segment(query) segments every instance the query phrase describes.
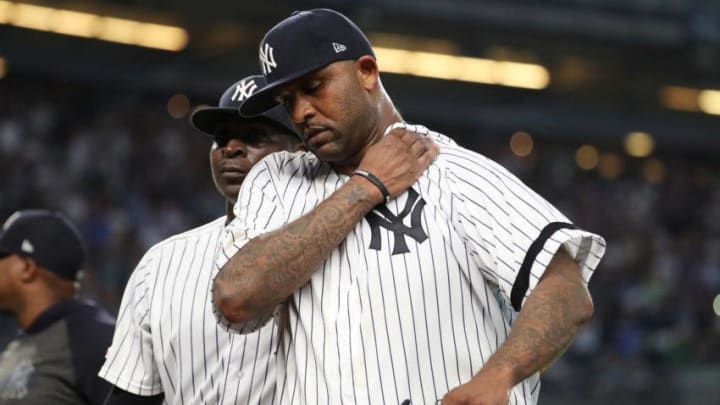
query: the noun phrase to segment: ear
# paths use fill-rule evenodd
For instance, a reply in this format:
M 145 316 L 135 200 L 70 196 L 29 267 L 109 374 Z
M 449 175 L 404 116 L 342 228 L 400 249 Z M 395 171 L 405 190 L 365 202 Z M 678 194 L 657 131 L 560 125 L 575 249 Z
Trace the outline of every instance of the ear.
M 379 80 L 379 71 L 377 63 L 374 57 L 370 55 L 364 55 L 357 59 L 355 63 L 358 78 L 363 88 L 368 91 L 371 91 L 377 88 Z
M 18 267 L 18 278 L 20 282 L 25 283 L 29 283 L 34 281 L 39 275 L 39 268 L 33 259 L 21 257 L 22 265 Z

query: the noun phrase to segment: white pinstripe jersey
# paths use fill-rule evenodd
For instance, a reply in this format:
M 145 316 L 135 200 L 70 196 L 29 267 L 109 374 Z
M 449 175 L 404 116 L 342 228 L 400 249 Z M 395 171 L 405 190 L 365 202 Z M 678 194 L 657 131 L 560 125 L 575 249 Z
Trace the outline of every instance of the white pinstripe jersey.
M 113 341 L 99 375 L 123 390 L 140 395 L 165 394 L 165 404 L 273 404 L 275 380 L 273 352 L 276 348 L 276 326 L 272 323 L 255 333 L 244 335 L 229 333 L 218 325 L 212 313 L 210 292 L 218 241 L 226 220 L 224 216 L 205 225 L 167 239 L 152 247 L 141 260 L 129 279 L 122 301 Z
M 407 126 L 434 138 L 441 149 L 438 158 L 410 189 L 363 219 L 312 275 L 311 280 L 291 296 L 277 311 L 277 323 L 281 326 L 278 359 L 277 399 L 279 404 L 399 404 L 408 399 L 414 404 L 433 404 L 452 388 L 470 380 L 508 335 L 519 306 L 532 291 L 555 252 L 563 244 L 579 264 L 584 282 L 588 282 L 605 251 L 602 237 L 574 228 L 566 217 L 501 166 L 483 156 L 456 145 L 451 139 L 420 126 Z M 309 154 L 275 154 L 256 165 L 243 185 L 236 208 L 237 219 L 228 226 L 217 262 L 220 266 L 249 239 L 279 227 L 307 213 L 349 179 Z M 539 391 L 539 374 L 535 374 L 511 389 L 510 404 L 536 404 Z M 255 325 L 228 325 L 236 329 L 251 328 Z

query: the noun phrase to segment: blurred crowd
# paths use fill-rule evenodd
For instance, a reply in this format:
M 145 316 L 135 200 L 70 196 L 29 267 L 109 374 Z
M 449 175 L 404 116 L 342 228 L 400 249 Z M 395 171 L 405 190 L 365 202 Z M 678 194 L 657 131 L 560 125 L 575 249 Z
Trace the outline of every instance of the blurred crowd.
M 86 88 L 68 83 L 5 80 L 0 83 L 0 200 L 0 216 L 5 218 L 17 208 L 40 207 L 61 210 L 78 222 L 88 242 L 89 259 L 86 284 L 88 292 L 113 309 L 117 309 L 125 281 L 144 251 L 153 244 L 168 236 L 221 216 L 224 211 L 222 200 L 213 189 L 207 158 L 211 143 L 209 138 L 193 130 L 185 120 L 171 118 L 166 109 L 167 96 L 141 95 L 109 89 Z
M 675 367 L 720 363 L 720 317 L 713 312 L 712 301 L 720 292 L 720 162 L 701 156 L 689 156 L 659 149 L 657 153 L 664 165 L 663 175 L 649 183 L 641 174 L 641 159 L 626 158 L 624 171 L 610 180 L 595 172 L 578 170 L 573 158 L 577 145 L 539 138 L 532 156 L 521 158 L 513 155 L 502 137 L 490 139 L 480 152 L 501 162 L 570 217 L 578 225 L 603 235 L 608 243 L 607 254 L 591 283 L 596 315 L 561 361 L 549 371 L 545 383 L 556 389 L 582 392 L 611 390 L 626 385 L 645 397 L 664 381 L 657 376 Z M 186 118 L 174 119 L 167 113 L 167 94 L 155 94 L 127 89 L 89 87 L 74 83 L 13 78 L 0 81 L 0 216 L 2 221 L 16 209 L 38 207 L 61 210 L 77 221 L 90 246 L 85 293 L 116 312 L 125 282 L 145 249 L 167 236 L 197 226 L 223 214 L 223 202 L 212 186 L 207 157 L 211 141 L 190 127 Z M 634 374 L 627 376 L 627 365 L 632 363 Z M 3 326 L 0 338 L 10 329 Z

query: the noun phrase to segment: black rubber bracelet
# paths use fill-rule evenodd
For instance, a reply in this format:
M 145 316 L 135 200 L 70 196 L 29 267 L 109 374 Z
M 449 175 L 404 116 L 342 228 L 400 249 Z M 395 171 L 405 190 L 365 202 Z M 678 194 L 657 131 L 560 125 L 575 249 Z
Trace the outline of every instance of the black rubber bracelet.
M 357 169 L 351 174 L 360 176 L 365 178 L 375 185 L 379 189 L 382 194 L 384 198 L 386 203 L 390 200 L 391 196 L 389 192 L 383 183 L 376 176 L 369 172 L 364 170 Z

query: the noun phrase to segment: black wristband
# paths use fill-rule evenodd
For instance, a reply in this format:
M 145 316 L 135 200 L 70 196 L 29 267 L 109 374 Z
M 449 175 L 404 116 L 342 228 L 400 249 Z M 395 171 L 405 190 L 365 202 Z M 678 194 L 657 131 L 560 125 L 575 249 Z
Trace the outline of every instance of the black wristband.
M 389 202 L 391 196 L 389 192 L 383 183 L 376 176 L 369 172 L 364 170 L 356 169 L 351 175 L 357 175 L 365 178 L 375 185 L 380 191 L 385 199 L 385 203 Z

